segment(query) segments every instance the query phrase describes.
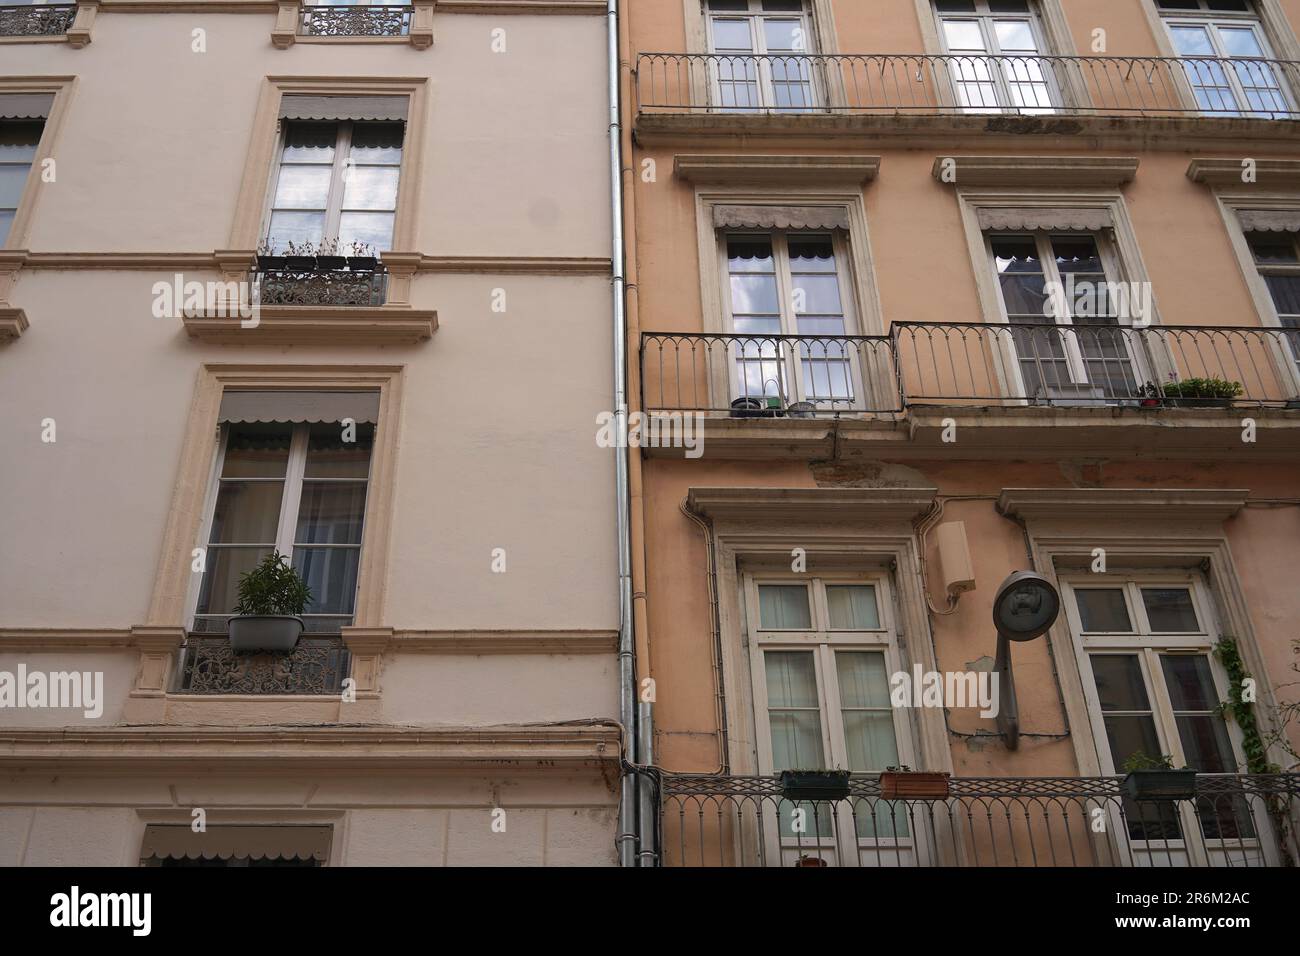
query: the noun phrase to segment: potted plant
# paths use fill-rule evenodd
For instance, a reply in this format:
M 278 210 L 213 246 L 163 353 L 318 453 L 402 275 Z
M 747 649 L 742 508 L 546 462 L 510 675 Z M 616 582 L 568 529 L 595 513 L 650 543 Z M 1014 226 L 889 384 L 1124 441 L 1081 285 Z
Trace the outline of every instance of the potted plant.
M 779 775 L 783 798 L 792 801 L 821 801 L 846 799 L 849 794 L 849 770 L 784 770 Z
M 779 396 L 766 396 L 762 399 L 765 404 L 765 409 L 763 413 L 763 417 L 783 417 L 785 413 L 783 399 Z
M 341 271 L 347 267 L 347 257 L 337 254 L 337 240 L 330 239 L 323 241 L 317 252 L 316 261 L 316 271 L 326 272 Z
M 734 399 L 731 403 L 731 417 L 744 418 L 762 417 L 764 405 L 758 397 L 741 397 Z
M 914 771 L 906 766 L 900 767 L 890 767 L 879 775 L 881 795 L 883 799 L 926 800 L 940 800 L 947 799 L 950 793 L 949 774 L 945 772 L 934 772 Z
M 1140 750 L 1128 756 L 1120 768 L 1126 775 L 1121 783 L 1121 791 L 1133 800 L 1163 800 L 1167 801 L 1191 799 L 1196 796 L 1196 771 L 1188 768 L 1174 769 L 1171 754 L 1153 757 Z
M 315 248 L 311 242 L 296 243 L 289 241 L 286 245 L 287 253 L 284 267 L 287 271 L 296 272 L 315 272 L 316 264 Z
M 298 573 L 278 551 L 274 551 L 257 566 L 241 575 L 238 585 L 238 600 L 228 624 L 229 639 L 232 650 L 239 653 L 260 652 L 287 652 L 294 648 L 305 626 L 300 616 L 312 599 L 312 591 Z
M 285 256 L 275 253 L 275 244 L 268 238 L 259 245 L 257 252 L 257 266 L 259 271 L 277 271 L 285 268 Z
M 1162 403 L 1163 394 L 1160 387 L 1149 381 L 1138 389 L 1139 403 L 1140 407 L 1159 407 Z
M 352 271 L 367 272 L 374 272 L 377 267 L 378 261 L 371 246 L 367 243 L 359 241 L 354 241 L 347 259 L 348 268 Z
M 798 867 L 806 867 L 823 868 L 828 867 L 828 863 L 819 856 L 803 855 L 798 858 L 796 865 Z
M 1181 380 L 1173 380 L 1162 385 L 1161 390 L 1166 403 L 1182 407 L 1228 407 L 1232 399 L 1241 395 L 1243 390 L 1241 383 L 1213 377 L 1204 378 L 1194 377 Z

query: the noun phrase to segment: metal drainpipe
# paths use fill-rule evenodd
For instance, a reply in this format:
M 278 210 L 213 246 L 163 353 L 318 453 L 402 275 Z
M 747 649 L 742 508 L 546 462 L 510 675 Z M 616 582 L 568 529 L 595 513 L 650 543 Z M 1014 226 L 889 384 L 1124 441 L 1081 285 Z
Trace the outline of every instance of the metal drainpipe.
M 611 195 L 611 253 L 612 263 L 614 408 L 616 435 L 626 436 L 628 427 L 624 249 L 619 64 L 619 21 L 618 0 L 607 0 L 607 53 Z M 638 763 L 638 724 L 631 578 L 630 501 L 627 448 L 616 448 L 616 507 L 620 617 L 618 646 L 620 719 L 623 729 L 623 759 L 626 765 Z M 637 777 L 624 773 L 620 776 L 620 794 L 617 845 L 621 867 L 634 867 L 637 862 Z

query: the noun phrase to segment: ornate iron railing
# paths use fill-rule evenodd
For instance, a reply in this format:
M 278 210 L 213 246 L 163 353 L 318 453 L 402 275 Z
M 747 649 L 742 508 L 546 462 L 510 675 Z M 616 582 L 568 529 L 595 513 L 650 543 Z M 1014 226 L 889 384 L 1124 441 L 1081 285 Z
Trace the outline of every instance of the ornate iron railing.
M 852 775 L 847 799 L 812 803 L 786 800 L 778 778 L 675 774 L 654 770 L 649 773 L 659 812 L 660 864 L 672 866 L 1207 866 L 1238 867 L 1293 866 L 1300 862 L 1297 823 L 1300 818 L 1300 774 L 1252 775 L 1198 774 L 1194 798 L 1134 801 L 1122 791 L 1122 777 L 952 778 L 946 799 L 885 799 L 877 775 Z
M 1089 325 L 1078 319 L 1072 326 L 1049 323 L 893 323 L 887 336 L 742 335 L 648 332 L 641 335 L 641 406 L 648 411 L 724 412 L 739 418 L 801 418 L 896 412 L 916 403 L 1013 404 L 1181 407 L 1300 405 L 1300 328 L 1153 326 L 1138 328 L 1097 320 Z
M 298 35 L 309 36 L 354 36 L 397 37 L 409 35 L 411 19 L 411 7 L 407 5 L 304 5 L 300 11 Z
M 346 270 L 326 271 L 256 270 L 251 274 L 260 305 L 363 306 L 378 306 L 384 304 L 387 287 L 387 274 L 381 265 L 374 271 L 356 271 Z
M 878 54 L 867 55 L 642 53 L 638 56 L 635 79 L 638 110 L 643 113 L 848 113 L 1013 114 L 1035 116 L 1095 114 L 1201 115 L 1277 119 L 1300 117 L 1300 62 L 1257 58 Z
M 76 4 L 36 4 L 30 5 L 0 5 L 0 36 L 64 36 L 72 25 L 76 14 Z
M 350 665 L 349 653 L 341 637 L 301 637 L 293 650 L 284 654 L 237 654 L 232 651 L 227 637 L 202 637 L 191 635 L 184 645 L 179 692 L 190 694 L 325 695 L 338 694 Z

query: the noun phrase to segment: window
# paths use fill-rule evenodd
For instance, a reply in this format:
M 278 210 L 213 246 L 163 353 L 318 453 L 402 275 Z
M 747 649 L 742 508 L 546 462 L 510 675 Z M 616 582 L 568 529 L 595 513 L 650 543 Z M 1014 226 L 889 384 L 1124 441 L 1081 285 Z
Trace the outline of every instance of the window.
M 860 405 L 861 388 L 854 343 L 843 337 L 855 330 L 848 307 L 851 297 L 844 273 L 848 253 L 842 233 L 787 230 L 765 232 L 725 232 L 720 235 L 720 255 L 725 259 L 725 296 L 733 332 L 742 337 L 732 345 L 732 392 L 738 397 L 779 397 L 782 403 L 808 402 L 822 408 L 851 408 Z M 796 343 L 779 336 L 801 336 Z
M 1087 402 L 1130 398 L 1138 394 L 1139 358 L 1122 326 L 1130 320 L 1123 302 L 1111 300 L 1109 292 L 1118 275 L 1116 256 L 1109 242 L 1099 233 L 1036 230 L 1029 233 L 987 232 L 985 236 L 1005 319 L 1012 325 L 1011 339 L 1025 397 L 1060 402 Z
M 760 772 L 769 774 L 791 769 L 846 769 L 856 773 L 877 772 L 912 761 L 907 726 L 890 701 L 889 675 L 900 669 L 895 638 L 887 616 L 888 590 L 883 578 L 826 577 L 791 579 L 753 577 L 747 579 L 747 600 L 755 695 L 758 706 Z M 807 828 L 801 837 L 792 825 L 794 807 L 784 801 L 779 808 L 778 832 L 783 844 L 807 846 L 810 840 L 828 845 L 840 833 L 839 853 L 853 852 L 843 837 L 855 832 L 859 847 L 887 842 L 894 847 L 909 839 L 911 826 L 906 810 L 882 800 L 871 806 L 839 807 L 823 804 L 806 806 Z
M 1300 329 L 1300 248 L 1297 244 L 1298 233 L 1288 232 L 1247 232 L 1245 237 L 1256 267 L 1268 289 L 1279 323 L 1286 329 Z M 1291 360 L 1300 374 L 1300 332 L 1285 333 Z
M 312 590 L 313 599 L 303 616 L 309 632 L 334 633 L 353 620 L 374 432 L 373 415 L 363 393 L 319 393 L 227 393 L 223 400 L 222 425 L 210 514 L 204 530 L 205 568 L 198 591 L 192 630 L 199 633 L 223 633 L 236 604 L 239 578 L 275 549 L 288 558 Z M 275 407 L 275 402 L 322 408 L 319 417 Z M 246 411 L 260 404 L 269 410 L 261 414 Z
M 44 127 L 44 120 L 0 120 L 0 246 L 3 246 L 9 234 L 25 189 Z
M 1183 69 L 1200 109 L 1208 113 L 1270 117 L 1284 116 L 1290 114 L 1290 96 L 1280 80 L 1264 30 L 1253 4 L 1247 0 L 1156 0 L 1176 53 L 1185 60 Z
M 964 112 L 999 112 L 1007 110 L 1023 113 L 1050 113 L 1060 101 L 1053 85 L 1050 64 L 1039 56 L 1045 48 L 1042 32 L 1030 0 L 933 0 L 957 102 Z
M 266 232 L 267 245 L 272 252 L 283 252 L 290 241 L 300 248 L 306 242 L 318 249 L 324 243 L 336 242 L 338 255 L 352 255 L 355 242 L 367 246 L 370 254 L 390 250 L 392 245 L 405 126 L 401 122 L 350 120 L 330 122 L 290 119 L 283 121 L 281 154 L 274 182 Z
M 808 55 L 816 52 L 813 45 L 812 18 L 803 0 L 707 0 L 707 31 L 712 64 L 713 100 L 723 110 L 770 109 L 799 112 L 817 108 L 818 99 L 814 86 L 812 61 Z
M 1206 773 L 1236 773 L 1239 765 L 1225 719 L 1217 712 L 1225 679 L 1211 653 L 1218 636 L 1211 620 L 1208 598 L 1199 577 L 1118 577 L 1093 575 L 1068 582 L 1067 614 L 1086 661 L 1085 677 L 1099 739 L 1104 740 L 1103 762 L 1110 773 L 1123 773 L 1126 761 L 1133 757 L 1160 758 L 1168 755 L 1174 767 L 1185 766 Z M 1198 835 L 1211 851 L 1224 840 L 1254 840 L 1256 827 L 1244 799 L 1199 797 L 1194 808 L 1169 803 L 1137 805 L 1125 799 L 1128 836 L 1134 841 L 1156 841 L 1163 852 L 1166 843 Z

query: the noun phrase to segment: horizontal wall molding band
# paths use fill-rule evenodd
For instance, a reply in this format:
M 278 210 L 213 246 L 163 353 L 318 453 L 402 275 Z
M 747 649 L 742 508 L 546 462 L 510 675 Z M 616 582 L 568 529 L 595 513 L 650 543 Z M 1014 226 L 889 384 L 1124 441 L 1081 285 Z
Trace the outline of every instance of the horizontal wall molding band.
M 480 630 L 446 631 L 395 630 L 387 647 L 388 651 L 455 654 L 609 654 L 617 651 L 617 630 L 566 631 L 532 630 Z
M 767 184 L 784 185 L 862 185 L 879 175 L 880 156 L 836 155 L 823 156 L 742 154 L 707 155 L 703 154 L 677 154 L 674 160 L 674 172 L 678 177 L 700 185 Z
M 931 172 L 936 180 L 961 187 L 970 186 L 1103 186 L 1114 187 L 1129 183 L 1134 177 L 1140 161 L 1136 158 L 1044 156 L 1023 156 L 937 156 Z
M 1191 180 L 1211 185 L 1237 186 L 1242 187 L 1257 186 L 1300 187 L 1300 160 L 1289 160 L 1265 158 L 1254 159 L 1248 164 L 1242 158 L 1232 159 L 1195 158 L 1189 164 L 1186 174 Z M 1252 178 L 1244 178 L 1249 170 Z
M 114 252 L 38 252 L 13 250 L 5 252 L 5 261 L 20 267 L 35 269 L 151 271 L 217 269 L 230 262 L 231 252 L 223 249 L 220 253 Z M 612 272 L 611 259 L 599 257 L 455 256 L 420 255 L 416 269 L 421 272 L 486 274 L 563 274 L 608 275 Z
M 1247 489 L 1157 489 L 1089 488 L 1005 488 L 999 497 L 998 511 L 1028 520 L 1065 518 L 1090 521 L 1100 517 L 1167 522 L 1188 521 L 1222 521 L 1234 515 L 1244 507 L 1249 493 Z
M 687 502 L 692 510 L 716 518 L 802 519 L 834 521 L 896 519 L 909 520 L 932 506 L 938 488 L 782 488 L 741 487 L 737 488 L 690 488 Z
M 0 653 L 57 653 L 72 650 L 106 650 L 138 647 L 136 636 L 128 629 L 83 629 L 29 628 L 0 628 Z
M 514 766 L 531 764 L 589 766 L 619 761 L 621 732 L 613 719 L 582 724 L 459 728 L 336 727 L 202 728 L 160 727 L 0 730 L 0 769 L 58 769 L 63 772 L 123 773 L 234 770 L 276 773 L 321 770 L 389 769 L 432 767 Z
M 463 14 L 528 14 L 535 15 L 554 14 L 605 15 L 606 7 L 604 0 L 437 0 L 434 13 Z M 100 11 L 115 13 L 276 13 L 280 4 L 275 0 L 100 0 Z
M 246 328 L 240 316 L 184 316 L 183 321 L 188 337 L 213 344 L 234 345 L 413 345 L 430 339 L 438 326 L 436 311 L 397 307 L 307 306 L 261 306 L 256 325 Z

